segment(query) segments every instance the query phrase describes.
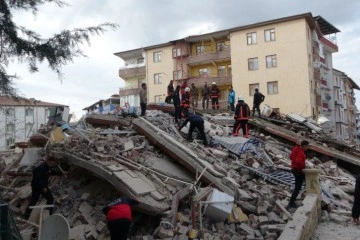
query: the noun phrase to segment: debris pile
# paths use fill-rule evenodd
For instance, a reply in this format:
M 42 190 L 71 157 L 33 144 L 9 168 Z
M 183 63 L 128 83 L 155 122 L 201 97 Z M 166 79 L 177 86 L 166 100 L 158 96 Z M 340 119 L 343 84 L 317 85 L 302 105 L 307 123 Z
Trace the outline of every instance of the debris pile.
M 144 238 L 179 239 L 277 239 L 291 217 L 295 209 L 285 209 L 292 191 L 294 179 L 290 171 L 289 153 L 293 144 L 287 144 L 253 130 L 249 139 L 230 136 L 232 131 L 228 124 L 218 124 L 205 120 L 205 129 L 211 148 L 204 148 L 197 139 L 189 143 L 182 137 L 188 132 L 186 127 L 179 132 L 170 115 L 157 110 L 149 111 L 146 118 L 129 118 L 116 120 L 114 116 L 96 116 L 83 128 L 75 128 L 57 136 L 53 134 L 46 148 L 46 152 L 53 155 L 69 172 L 69 178 L 52 177 L 52 188 L 56 201 L 56 210 L 68 219 L 71 229 L 71 239 L 109 239 L 105 218 L 101 211 L 106 202 L 122 195 L 137 199 L 141 203 L 135 210 L 135 218 L 131 236 Z M 354 185 L 354 177 L 332 161 L 322 162 L 317 156 L 307 160 L 307 167 L 320 169 L 321 175 L 321 185 L 324 210 L 322 220 L 347 221 L 352 204 Z M 2 198 L 9 202 L 13 213 L 21 217 L 26 209 L 31 191 L 31 168 L 41 160 L 42 151 L 31 164 L 19 165 L 31 148 L 17 149 L 1 153 L 0 168 L 1 172 L 0 185 Z M 30 228 L 27 222 L 19 224 L 21 229 Z M 34 210 L 30 220 L 36 220 L 36 214 Z M 231 121 L 224 115 L 223 122 Z M 112 128 L 99 128 L 106 126 Z

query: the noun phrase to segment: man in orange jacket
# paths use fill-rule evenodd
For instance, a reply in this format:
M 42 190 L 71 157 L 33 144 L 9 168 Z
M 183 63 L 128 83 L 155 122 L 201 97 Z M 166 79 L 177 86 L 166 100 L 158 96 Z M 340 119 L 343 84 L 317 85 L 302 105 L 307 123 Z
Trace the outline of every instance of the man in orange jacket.
M 300 191 L 302 186 L 305 179 L 305 175 L 303 171 L 305 167 L 305 163 L 306 159 L 305 151 L 309 148 L 309 142 L 305 140 L 303 140 L 300 145 L 300 146 L 296 145 L 292 150 L 290 154 L 292 172 L 294 176 L 295 180 L 295 187 L 293 191 L 292 195 L 289 201 L 288 208 L 295 208 L 298 206 L 294 203 Z
M 250 114 L 250 109 L 248 105 L 244 102 L 244 98 L 241 96 L 239 97 L 238 98 L 238 102 L 235 109 L 235 116 L 234 114 L 235 123 L 233 129 L 233 136 L 238 136 L 239 129 L 242 128 L 243 132 L 243 136 L 244 138 L 248 138 L 249 135 L 248 130 L 248 121 Z
M 109 203 L 104 207 L 102 211 L 106 216 L 107 224 L 110 234 L 111 240 L 126 240 L 128 236 L 129 231 L 132 218 L 131 206 L 140 204 L 136 200 L 125 197 L 121 197 Z

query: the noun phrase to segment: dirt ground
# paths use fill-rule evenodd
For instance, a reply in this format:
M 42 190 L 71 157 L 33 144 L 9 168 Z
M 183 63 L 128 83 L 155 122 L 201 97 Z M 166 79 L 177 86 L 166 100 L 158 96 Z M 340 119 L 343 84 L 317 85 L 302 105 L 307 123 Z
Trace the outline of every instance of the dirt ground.
M 330 221 L 326 222 L 320 222 L 312 238 L 312 240 L 360 240 L 360 226 L 355 225 L 351 222 L 348 223 L 340 224 Z

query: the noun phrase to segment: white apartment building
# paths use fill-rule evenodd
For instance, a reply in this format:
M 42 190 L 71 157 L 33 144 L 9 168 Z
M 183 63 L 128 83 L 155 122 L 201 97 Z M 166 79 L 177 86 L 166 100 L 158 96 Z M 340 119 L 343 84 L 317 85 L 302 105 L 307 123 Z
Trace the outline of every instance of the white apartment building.
M 63 119 L 68 118 L 69 108 L 65 105 L 46 102 L 33 99 L 27 99 L 18 97 L 6 96 L 0 96 L 0 150 L 6 150 L 12 143 L 20 141 L 27 141 L 32 134 L 36 133 L 42 124 L 47 124 L 49 120 L 49 116 L 55 115 L 56 109 L 63 106 L 64 110 Z

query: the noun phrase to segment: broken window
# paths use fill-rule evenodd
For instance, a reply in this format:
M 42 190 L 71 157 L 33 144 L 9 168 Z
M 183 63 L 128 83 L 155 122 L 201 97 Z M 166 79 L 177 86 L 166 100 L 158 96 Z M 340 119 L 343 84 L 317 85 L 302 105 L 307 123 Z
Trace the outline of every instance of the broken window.
M 218 76 L 225 76 L 226 74 L 226 69 L 225 65 L 221 65 L 223 66 L 218 66 Z
M 207 77 L 208 75 L 208 69 L 206 68 L 200 68 L 199 71 L 199 76 L 202 77 Z
M 201 45 L 199 46 L 197 46 L 196 49 L 196 54 L 198 55 L 206 53 L 205 52 L 205 46 Z

